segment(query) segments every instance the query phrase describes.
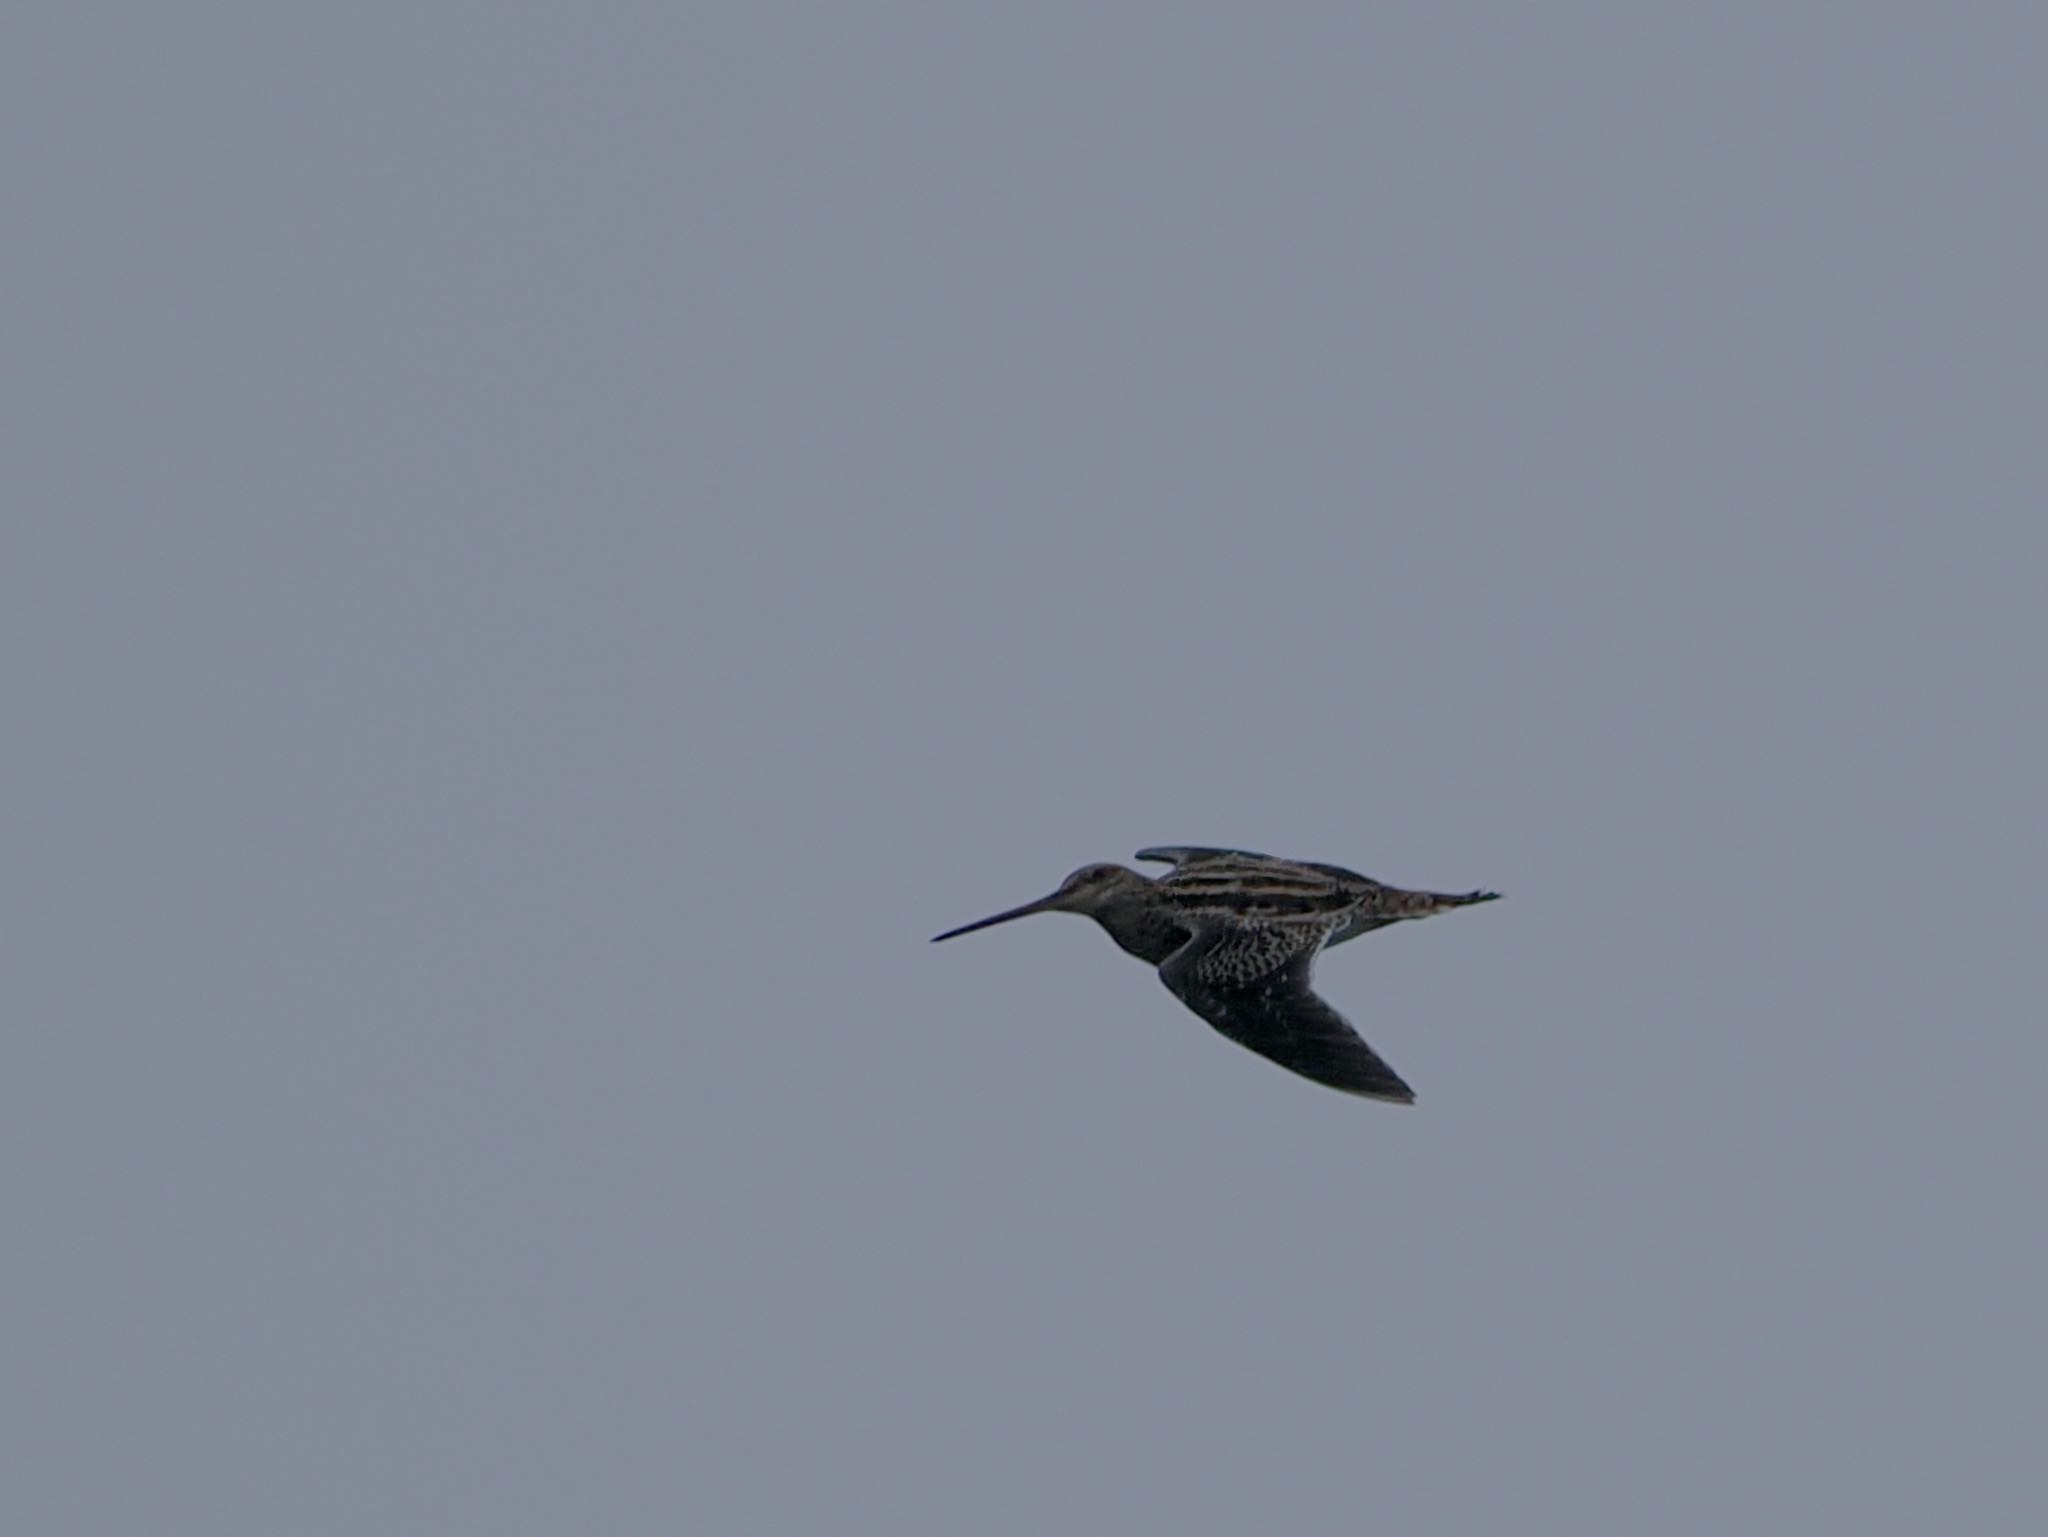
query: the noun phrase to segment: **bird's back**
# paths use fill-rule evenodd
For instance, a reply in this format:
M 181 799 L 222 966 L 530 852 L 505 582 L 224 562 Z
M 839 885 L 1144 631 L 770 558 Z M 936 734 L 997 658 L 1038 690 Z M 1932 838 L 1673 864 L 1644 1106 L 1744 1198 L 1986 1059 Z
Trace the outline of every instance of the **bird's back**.
M 1175 868 L 1155 884 L 1183 905 L 1242 911 L 1245 915 L 1284 918 L 1325 913 L 1346 915 L 1329 941 L 1332 945 L 1399 920 L 1425 917 L 1451 908 L 1495 900 L 1498 894 L 1490 891 L 1448 893 L 1398 888 L 1336 865 L 1283 859 L 1248 851 L 1187 847 L 1140 850 L 1138 859 L 1173 860 Z
M 1243 920 L 1334 919 L 1387 888 L 1356 873 L 1333 866 L 1300 862 L 1240 850 L 1175 848 L 1142 850 L 1139 859 L 1173 860 L 1175 868 L 1154 884 L 1159 899 L 1190 915 L 1234 916 Z

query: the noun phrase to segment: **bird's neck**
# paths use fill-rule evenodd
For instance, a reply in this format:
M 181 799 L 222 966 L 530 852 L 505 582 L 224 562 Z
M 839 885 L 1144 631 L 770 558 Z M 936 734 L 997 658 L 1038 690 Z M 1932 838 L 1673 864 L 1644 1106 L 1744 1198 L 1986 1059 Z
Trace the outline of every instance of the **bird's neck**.
M 1113 904 L 1090 914 L 1124 951 L 1157 966 L 1188 940 L 1189 933 L 1153 904 Z

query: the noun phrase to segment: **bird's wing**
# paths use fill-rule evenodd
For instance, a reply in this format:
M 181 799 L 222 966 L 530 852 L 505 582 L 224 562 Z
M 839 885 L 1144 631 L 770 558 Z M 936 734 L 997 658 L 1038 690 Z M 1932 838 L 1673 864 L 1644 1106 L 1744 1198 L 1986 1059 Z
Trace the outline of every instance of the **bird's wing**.
M 1133 857 L 1139 860 L 1171 864 L 1176 866 L 1226 860 L 1270 861 L 1274 857 L 1249 851 L 1197 846 L 1155 846 L 1138 851 Z
M 1198 928 L 1191 939 L 1160 966 L 1161 980 L 1194 1012 L 1228 1038 L 1305 1077 L 1346 1092 L 1401 1103 L 1413 1103 L 1414 1095 L 1406 1083 L 1361 1039 L 1340 1014 L 1312 990 L 1312 962 L 1331 931 L 1327 923 L 1297 922 L 1255 923 L 1211 922 Z

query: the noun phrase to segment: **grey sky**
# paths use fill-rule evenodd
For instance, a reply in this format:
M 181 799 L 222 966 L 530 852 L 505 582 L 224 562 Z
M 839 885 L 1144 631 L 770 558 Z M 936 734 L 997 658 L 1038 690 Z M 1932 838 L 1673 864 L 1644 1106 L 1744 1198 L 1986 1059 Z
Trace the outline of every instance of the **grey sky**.
M 0 33 L 5 192 L 0 548 L 6 1028 L 0 1035 L 2 1530 L 27 1534 L 721 1533 L 2037 1531 L 2044 1398 L 2042 658 L 2048 17 L 2037 7 L 1778 4 L 1717 6 L 13 6 Z M 1088 925 L 1049 916 L 933 950 L 927 935 L 1044 892 L 1074 865 L 1168 842 L 1235 843 L 1507 901 L 1345 946 L 1321 981 L 1420 1094 L 1404 1111 L 1318 1090 L 1219 1040 Z

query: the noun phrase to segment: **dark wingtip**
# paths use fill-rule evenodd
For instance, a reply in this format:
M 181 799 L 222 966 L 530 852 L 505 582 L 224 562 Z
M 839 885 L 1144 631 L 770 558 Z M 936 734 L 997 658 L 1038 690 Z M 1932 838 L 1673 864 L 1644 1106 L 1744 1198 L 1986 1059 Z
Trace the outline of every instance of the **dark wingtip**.
M 1341 1082 L 1324 1079 L 1320 1080 L 1350 1096 L 1384 1103 L 1408 1106 L 1416 1103 L 1416 1095 L 1406 1082 L 1390 1072 L 1348 1082 Z
M 1410 1106 L 1415 1105 L 1416 1097 L 1412 1091 L 1405 1088 L 1348 1086 L 1332 1085 L 1355 1097 L 1393 1105 Z

